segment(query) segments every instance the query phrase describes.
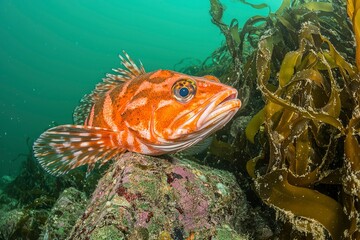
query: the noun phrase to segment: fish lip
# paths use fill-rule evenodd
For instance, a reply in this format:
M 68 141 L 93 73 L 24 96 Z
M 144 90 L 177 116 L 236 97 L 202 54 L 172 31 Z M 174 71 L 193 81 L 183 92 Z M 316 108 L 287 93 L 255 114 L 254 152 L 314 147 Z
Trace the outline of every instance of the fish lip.
M 213 119 L 217 118 L 215 117 L 220 118 L 220 115 L 224 115 L 226 113 L 230 112 L 234 112 L 233 116 L 241 106 L 241 101 L 237 98 L 238 94 L 237 90 L 232 88 L 231 88 L 220 92 L 209 101 L 211 103 L 207 103 L 207 106 L 204 107 L 204 110 L 198 113 L 199 114 L 201 115 L 197 123 L 197 127 L 199 130 L 205 128 L 209 125 L 208 123 L 212 121 L 212 123 L 217 122 Z

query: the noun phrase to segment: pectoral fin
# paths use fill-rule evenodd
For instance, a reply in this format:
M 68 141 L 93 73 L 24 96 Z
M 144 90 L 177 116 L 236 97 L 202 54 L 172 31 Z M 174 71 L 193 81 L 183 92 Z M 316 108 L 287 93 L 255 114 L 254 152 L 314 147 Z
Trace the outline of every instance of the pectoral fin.
M 96 127 L 77 125 L 62 125 L 50 129 L 44 132 L 35 142 L 33 146 L 34 154 L 43 168 L 50 173 L 54 175 L 61 175 L 66 173 L 70 170 L 83 165 L 88 164 L 90 169 L 92 169 L 96 162 L 100 162 L 101 165 L 112 159 L 125 151 L 126 150 L 119 146 L 117 138 L 118 133 L 109 129 Z

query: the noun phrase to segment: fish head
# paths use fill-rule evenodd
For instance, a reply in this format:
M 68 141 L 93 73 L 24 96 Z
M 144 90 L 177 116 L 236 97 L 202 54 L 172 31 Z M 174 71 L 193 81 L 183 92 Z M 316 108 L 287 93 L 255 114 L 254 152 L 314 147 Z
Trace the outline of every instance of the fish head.
M 143 139 L 147 140 L 149 146 L 155 149 L 157 154 L 169 153 L 182 150 L 200 141 L 224 126 L 235 114 L 241 106 L 241 102 L 237 97 L 238 93 L 236 89 L 221 83 L 216 77 L 212 76 L 196 77 L 166 70 L 159 70 L 149 76 L 149 80 L 156 79 L 157 83 L 148 94 L 148 102 L 138 109 L 138 114 L 147 115 L 142 120 L 148 124 L 143 124 L 140 128 L 132 126 L 132 130 L 137 130 Z
M 130 128 L 140 136 L 148 146 L 154 149 L 154 154 L 160 154 L 176 152 L 184 149 L 200 141 L 224 126 L 231 119 L 241 106 L 241 102 L 237 97 L 238 93 L 236 89 L 221 83 L 216 77 L 212 76 L 196 77 L 167 70 L 159 70 L 148 76 L 148 80 L 154 84 L 148 93 L 146 103 L 137 108 L 137 117 L 142 116 L 140 125 L 134 125 L 128 124 Z

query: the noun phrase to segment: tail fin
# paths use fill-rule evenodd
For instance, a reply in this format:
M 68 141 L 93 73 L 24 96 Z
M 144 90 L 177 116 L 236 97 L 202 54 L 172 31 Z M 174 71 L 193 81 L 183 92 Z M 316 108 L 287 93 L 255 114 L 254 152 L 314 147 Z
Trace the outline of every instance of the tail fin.
M 67 173 L 70 170 L 82 165 L 88 164 L 89 171 L 94 167 L 95 163 L 101 160 L 101 165 L 125 151 L 126 150 L 119 146 L 117 139 L 117 133 L 109 129 L 96 127 L 77 125 L 62 125 L 50 129 L 41 134 L 39 138 L 35 142 L 33 146 L 35 156 L 43 168 L 50 173 L 57 176 Z

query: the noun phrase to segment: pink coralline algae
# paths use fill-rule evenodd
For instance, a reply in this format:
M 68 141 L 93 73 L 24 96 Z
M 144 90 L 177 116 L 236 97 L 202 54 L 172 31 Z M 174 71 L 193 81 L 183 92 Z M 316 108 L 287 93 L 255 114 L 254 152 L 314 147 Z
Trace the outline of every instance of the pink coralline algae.
M 202 228 L 206 229 L 210 227 L 208 220 L 210 216 L 208 212 L 208 203 L 202 189 L 194 183 L 195 175 L 188 169 L 179 166 L 175 166 L 170 174 L 173 176 L 172 182 L 170 184 L 175 190 L 176 197 L 178 198 L 177 206 L 176 208 L 179 212 L 179 219 L 184 228 L 185 231 L 191 231 L 197 229 Z
M 146 227 L 153 216 L 153 214 L 154 213 L 145 211 L 143 212 L 139 212 L 137 217 L 135 225 L 138 226 L 142 227 Z

